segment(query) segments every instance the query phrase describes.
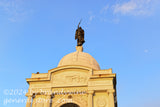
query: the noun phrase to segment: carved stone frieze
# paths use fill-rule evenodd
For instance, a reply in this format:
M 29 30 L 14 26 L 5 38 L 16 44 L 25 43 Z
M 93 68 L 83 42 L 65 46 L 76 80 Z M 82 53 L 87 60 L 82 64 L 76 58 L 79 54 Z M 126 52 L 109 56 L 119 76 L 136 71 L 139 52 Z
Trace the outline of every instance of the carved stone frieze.
M 88 80 L 89 78 L 88 73 L 84 72 L 69 71 L 65 72 L 62 72 L 57 74 L 53 74 L 52 77 L 52 83 L 53 87 L 58 86 L 72 86 L 83 85 L 87 85 Z
M 101 96 L 97 99 L 97 103 L 98 107 L 106 107 L 107 102 L 105 97 Z

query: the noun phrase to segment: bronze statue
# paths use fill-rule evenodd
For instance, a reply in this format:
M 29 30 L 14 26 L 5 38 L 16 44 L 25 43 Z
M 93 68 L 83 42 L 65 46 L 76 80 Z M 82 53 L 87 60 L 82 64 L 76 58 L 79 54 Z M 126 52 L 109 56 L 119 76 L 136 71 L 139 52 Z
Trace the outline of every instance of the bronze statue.
M 75 41 L 77 38 L 77 46 L 82 46 L 85 41 L 84 38 L 84 30 L 80 27 L 79 27 L 81 20 L 78 25 L 78 27 L 75 34 Z

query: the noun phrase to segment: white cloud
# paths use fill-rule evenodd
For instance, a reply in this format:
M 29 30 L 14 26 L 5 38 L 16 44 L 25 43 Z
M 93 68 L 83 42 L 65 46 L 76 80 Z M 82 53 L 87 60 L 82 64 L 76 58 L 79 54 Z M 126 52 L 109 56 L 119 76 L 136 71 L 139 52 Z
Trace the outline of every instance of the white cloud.
M 91 15 L 89 18 L 89 21 L 92 21 L 95 17 L 95 15 Z
M 150 51 L 147 49 L 145 49 L 144 52 L 147 53 Z
M 0 8 L 2 11 L 4 16 L 5 15 L 9 21 L 14 22 L 21 20 L 22 20 L 32 11 L 30 10 L 25 9 L 25 0 L 1 0 L 0 3 Z
M 107 12 L 108 8 L 109 10 L 109 5 L 105 5 L 107 6 L 103 7 L 101 11 L 100 12 L 100 13 L 104 13 Z
M 91 21 L 97 16 L 95 15 L 94 15 L 92 11 L 90 11 L 88 12 L 89 18 L 89 23 L 91 23 Z
M 113 6 L 113 11 L 115 14 L 119 13 L 125 15 L 135 15 L 133 16 L 142 15 L 151 15 L 154 11 L 156 3 L 160 1 L 158 0 L 130 0 L 130 1 L 122 3 L 118 3 L 114 5 Z

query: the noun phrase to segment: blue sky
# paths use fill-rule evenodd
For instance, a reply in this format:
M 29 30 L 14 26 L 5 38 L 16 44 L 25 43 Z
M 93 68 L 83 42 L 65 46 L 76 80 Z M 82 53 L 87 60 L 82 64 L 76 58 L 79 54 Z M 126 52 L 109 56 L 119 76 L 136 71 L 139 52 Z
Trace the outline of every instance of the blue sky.
M 117 73 L 117 87 L 118 107 L 159 107 L 160 103 L 160 92 L 159 94 L 160 86 L 160 68 L 160 25 L 160 0 L 92 0 L 80 0 L 82 1 L 74 0 L 0 0 L 0 74 L 0 107 L 24 107 L 26 103 L 11 103 L 5 104 L 6 99 L 25 99 L 24 94 L 20 95 L 9 95 L 5 93 L 7 89 L 11 93 L 11 89 L 22 91 L 19 89 L 27 90 L 28 88 L 25 78 L 30 78 L 32 73 L 40 72 L 41 73 L 46 73 L 50 69 L 55 68 L 62 57 L 67 54 L 75 51 L 76 42 L 74 39 L 74 35 L 79 21 L 82 19 L 81 25 L 85 31 L 85 38 L 86 42 L 84 45 L 84 51 L 92 55 L 100 65 L 101 69 L 105 69 L 112 68 L 114 73 Z

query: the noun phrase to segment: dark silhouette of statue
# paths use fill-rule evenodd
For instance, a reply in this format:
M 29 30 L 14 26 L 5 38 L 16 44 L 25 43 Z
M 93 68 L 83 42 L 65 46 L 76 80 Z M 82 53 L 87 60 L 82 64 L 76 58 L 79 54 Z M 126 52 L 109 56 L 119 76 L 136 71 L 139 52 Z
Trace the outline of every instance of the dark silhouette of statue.
M 81 20 L 78 25 L 78 27 L 75 34 L 75 41 L 77 38 L 77 46 L 82 46 L 85 41 L 84 38 L 84 30 L 80 27 L 79 27 Z

